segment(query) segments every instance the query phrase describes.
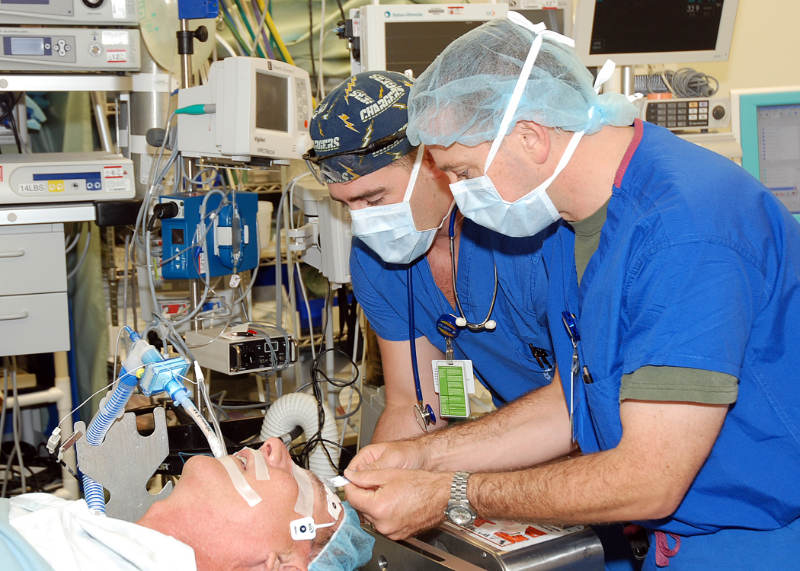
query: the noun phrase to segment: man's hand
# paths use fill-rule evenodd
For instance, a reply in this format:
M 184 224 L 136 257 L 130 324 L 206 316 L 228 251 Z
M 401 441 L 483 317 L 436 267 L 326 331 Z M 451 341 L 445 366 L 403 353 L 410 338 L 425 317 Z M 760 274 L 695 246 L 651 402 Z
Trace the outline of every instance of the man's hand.
M 387 469 L 358 471 L 348 470 L 346 474 L 351 483 L 345 487 L 346 499 L 373 524 L 377 531 L 393 540 L 405 539 L 420 531 L 436 526 L 444 519 L 444 513 L 449 497 L 452 473 L 429 472 L 414 470 Z
M 403 440 L 401 441 L 385 442 L 366 446 L 353 458 L 347 469 L 346 474 L 350 471 L 387 469 L 391 468 L 410 469 L 421 469 L 425 467 L 424 448 L 417 442 L 413 440 Z

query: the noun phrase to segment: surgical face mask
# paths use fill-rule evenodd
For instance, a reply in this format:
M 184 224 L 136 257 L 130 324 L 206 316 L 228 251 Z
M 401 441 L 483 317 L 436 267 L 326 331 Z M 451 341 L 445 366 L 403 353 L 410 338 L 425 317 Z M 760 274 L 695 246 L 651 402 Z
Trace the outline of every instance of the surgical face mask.
M 351 233 L 363 241 L 387 263 L 406 264 L 412 262 L 427 252 L 446 217 L 446 214 L 437 227 L 421 231 L 417 230 L 409 202 L 415 186 L 424 153 L 424 146 L 420 144 L 402 202 L 392 204 L 369 207 L 351 211 Z
M 544 23 L 534 25 L 522 16 L 512 11 L 507 13 L 509 19 L 535 33 L 535 37 L 525 61 L 495 138 L 491 146 L 485 163 L 483 176 L 456 182 L 450 185 L 455 201 L 463 215 L 480 225 L 503 234 L 514 237 L 522 237 L 535 235 L 560 218 L 558 211 L 546 192 L 552 182 L 567 165 L 585 131 L 574 132 L 552 175 L 522 197 L 511 203 L 503 199 L 487 173 L 495 157 L 515 113 L 545 36 L 574 47 L 574 40 L 545 29 Z M 614 64 L 609 59 L 598 74 L 594 90 L 599 91 L 600 86 L 609 79 L 614 69 Z

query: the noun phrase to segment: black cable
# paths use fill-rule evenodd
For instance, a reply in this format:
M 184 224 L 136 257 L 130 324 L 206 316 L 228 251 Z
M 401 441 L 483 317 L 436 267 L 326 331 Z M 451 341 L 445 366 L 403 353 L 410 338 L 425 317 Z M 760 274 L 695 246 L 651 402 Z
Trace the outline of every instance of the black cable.
M 18 153 L 22 153 L 22 147 L 17 124 L 16 119 L 12 113 L 9 118 L 11 125 L 12 132 L 17 146 Z
M 307 468 L 310 455 L 317 446 L 321 445 L 330 465 L 340 474 L 339 468 L 334 461 L 326 445 L 333 445 L 342 451 L 346 449 L 338 443 L 323 438 L 321 433 L 325 420 L 325 413 L 323 405 L 323 396 L 321 388 L 322 381 L 327 382 L 338 388 L 344 388 L 352 385 L 357 382 L 359 375 L 357 365 L 341 350 L 329 348 L 319 352 L 312 363 L 311 370 L 311 384 L 312 392 L 317 402 L 318 416 L 318 426 L 316 432 L 304 442 L 293 446 L 291 450 L 292 455 L 297 458 L 299 464 Z M 320 363 L 323 355 L 331 350 L 347 356 L 354 368 L 355 373 L 351 379 L 347 381 L 329 377 L 321 370 Z M 355 409 L 343 419 L 350 416 L 358 411 L 361 405 L 361 399 Z
M 4 121 L 12 114 L 14 109 L 18 103 L 21 97 L 23 92 L 18 92 L 18 93 L 14 100 L 10 105 L 6 111 L 4 111 L 2 116 L 0 116 L 0 122 Z M 4 94 L 4 99 L 10 99 L 11 94 L 12 93 L 8 92 Z M 5 101 L 5 104 L 8 105 L 8 101 Z
M 8 107 L 0 118 L 0 123 L 5 123 L 7 120 L 9 128 L 12 130 L 14 137 L 18 152 L 22 154 L 22 148 L 16 119 L 14 115 L 14 111 L 23 93 L 19 92 L 12 102 L 10 93 L 6 93 L 3 101 L 4 105 Z
M 337 0 L 337 2 L 340 12 L 343 23 L 346 19 L 345 12 L 344 14 L 343 6 L 341 0 Z
M 315 61 L 313 45 L 314 34 L 313 33 L 313 9 L 312 0 L 308 0 L 309 26 L 309 42 L 310 58 L 312 74 L 316 87 L 315 91 L 317 99 L 319 99 L 320 87 L 317 81 L 317 75 L 315 67 Z

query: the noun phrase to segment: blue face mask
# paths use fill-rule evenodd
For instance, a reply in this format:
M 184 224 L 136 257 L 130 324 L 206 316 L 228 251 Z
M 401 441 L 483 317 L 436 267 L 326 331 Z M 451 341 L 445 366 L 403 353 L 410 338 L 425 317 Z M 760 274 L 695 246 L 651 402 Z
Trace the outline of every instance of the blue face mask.
M 392 204 L 369 207 L 351 211 L 351 226 L 352 234 L 360 239 L 387 263 L 408 264 L 425 254 L 431 245 L 446 216 L 442 220 L 438 227 L 420 231 L 416 229 L 411 208 L 409 202 L 415 186 L 424 153 L 424 146 L 420 145 L 402 202 Z
M 526 27 L 536 34 L 500 125 L 487 157 L 483 176 L 456 182 L 450 185 L 456 204 L 463 215 L 482 226 L 511 237 L 533 236 L 561 217 L 546 191 L 552 182 L 567 165 L 585 131 L 575 132 L 560 159 L 552 175 L 536 187 L 514 202 L 508 202 L 502 198 L 487 172 L 504 138 L 517 107 L 545 36 L 559 42 L 575 45 L 571 39 L 544 28 L 544 24 L 534 25 L 515 12 L 508 12 L 508 18 L 517 24 Z M 596 90 L 610 77 L 614 69 L 613 63 L 607 62 L 598 75 L 595 85 Z

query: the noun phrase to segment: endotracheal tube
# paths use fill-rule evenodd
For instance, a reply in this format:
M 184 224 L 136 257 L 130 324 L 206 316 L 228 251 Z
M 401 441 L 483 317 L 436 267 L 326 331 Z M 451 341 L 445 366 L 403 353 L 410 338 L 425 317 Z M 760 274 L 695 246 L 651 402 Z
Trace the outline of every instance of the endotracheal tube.
M 216 457 L 221 457 L 227 454 L 220 435 L 216 434 L 191 400 L 188 391 L 180 379 L 187 372 L 190 363 L 185 357 L 165 359 L 155 348 L 140 337 L 137 332 L 126 325 L 123 329 L 128 337 L 129 347 L 116 384 L 111 394 L 104 398 L 98 412 L 92 420 L 87 430 L 86 437 L 88 443 L 93 446 L 101 445 L 106 434 L 115 420 L 123 414 L 127 402 L 138 384 L 143 394 L 150 396 L 164 391 L 168 393 L 176 405 L 181 406 L 199 427 L 208 441 L 212 454 Z M 105 514 L 105 503 L 102 485 L 83 473 L 84 494 L 89 508 Z

